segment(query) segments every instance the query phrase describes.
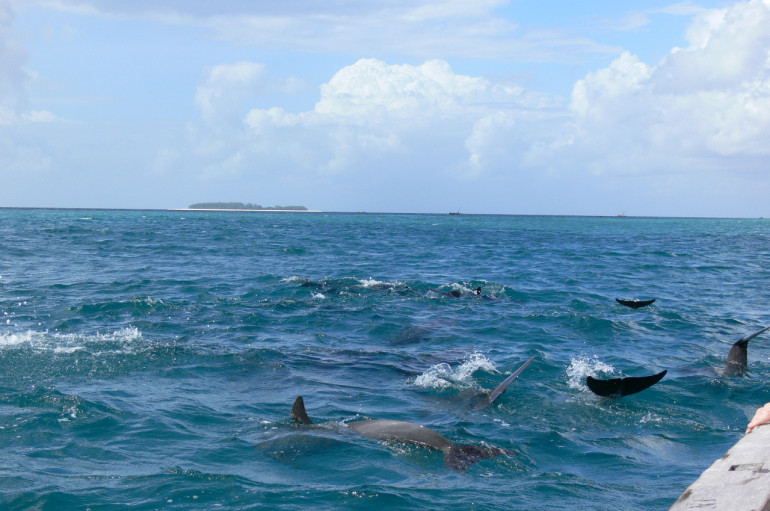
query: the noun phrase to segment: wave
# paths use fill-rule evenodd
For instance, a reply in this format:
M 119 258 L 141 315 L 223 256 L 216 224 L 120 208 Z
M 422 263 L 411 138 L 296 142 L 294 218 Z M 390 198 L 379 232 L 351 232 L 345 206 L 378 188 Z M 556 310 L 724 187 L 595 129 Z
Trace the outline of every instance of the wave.
M 94 315 L 98 316 L 105 315 L 111 316 L 127 312 L 137 315 L 141 315 L 170 310 L 174 310 L 180 308 L 180 306 L 168 303 L 161 299 L 155 299 L 149 296 L 144 297 L 138 297 L 124 301 L 111 301 L 96 303 L 84 304 L 73 308 L 72 311 L 83 315 Z
M 109 347 L 111 352 L 133 352 L 137 342 L 143 339 L 142 333 L 135 327 L 127 327 L 106 333 L 86 334 L 66 334 L 57 332 L 51 333 L 47 331 L 38 332 L 30 330 L 20 333 L 0 334 L 0 351 L 16 348 L 27 347 L 36 352 L 71 353 L 99 346 L 103 349 Z
M 442 390 L 450 388 L 466 389 L 473 388 L 478 386 L 473 378 L 474 371 L 482 370 L 493 373 L 498 372 L 493 362 L 484 355 L 478 352 L 472 353 L 458 365 L 454 367 L 447 363 L 440 363 L 433 366 L 423 373 L 415 378 L 412 382 L 416 387 L 437 389 Z
M 411 296 L 419 298 L 440 298 L 449 297 L 453 298 L 473 296 L 477 296 L 477 290 L 481 288 L 480 297 L 487 299 L 521 299 L 519 292 L 514 289 L 503 284 L 481 280 L 449 282 L 441 284 L 421 281 L 385 280 L 380 280 L 373 277 L 364 278 L 352 277 L 345 277 L 314 280 L 295 275 L 282 279 L 283 282 L 295 284 L 301 287 L 323 291 L 326 296 L 345 294 L 359 294 L 363 292 L 383 292 L 401 296 Z

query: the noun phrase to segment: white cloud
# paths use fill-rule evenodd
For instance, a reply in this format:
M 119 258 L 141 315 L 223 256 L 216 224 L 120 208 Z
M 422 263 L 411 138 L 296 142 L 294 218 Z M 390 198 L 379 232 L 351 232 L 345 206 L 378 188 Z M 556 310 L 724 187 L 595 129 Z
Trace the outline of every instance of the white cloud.
M 321 86 L 321 99 L 314 110 L 319 114 L 347 118 L 363 118 L 388 116 L 411 117 L 418 115 L 457 115 L 462 106 L 472 105 L 475 100 L 481 99 L 490 87 L 489 82 L 483 78 L 455 75 L 446 61 L 432 60 L 419 66 L 403 65 L 389 65 L 377 59 L 363 59 L 338 71 L 329 82 Z
M 621 56 L 612 62 L 609 67 L 588 74 L 586 78 L 578 81 L 573 88 L 572 99 L 570 107 L 579 117 L 587 118 L 592 120 L 601 115 L 607 115 L 613 117 L 624 109 L 604 108 L 600 111 L 596 109 L 596 105 L 627 105 L 632 96 L 640 92 L 649 78 L 651 73 L 650 67 L 628 52 L 624 52 Z
M 19 114 L 26 105 L 26 96 L 25 85 L 28 79 L 28 74 L 24 67 L 27 59 L 27 54 L 19 42 L 13 26 L 15 14 L 8 0 L 0 0 L 0 108 L 10 109 Z M 7 114 L 0 114 L 1 118 L 8 118 Z
M 290 77 L 280 80 L 270 78 L 263 63 L 242 61 L 231 64 L 222 64 L 212 67 L 206 71 L 204 81 L 198 86 L 195 98 L 195 102 L 203 117 L 210 120 L 217 117 L 241 120 L 247 104 L 265 94 L 273 93 L 288 94 L 296 94 L 303 91 L 307 86 L 305 82 L 295 77 Z
M 690 172 L 699 169 L 726 170 L 736 164 L 729 157 L 749 158 L 769 154 L 770 126 L 768 36 L 759 27 L 769 20 L 767 3 L 755 1 L 717 12 L 701 11 L 693 25 L 699 27 L 690 47 L 675 50 L 654 66 L 625 51 L 607 67 L 590 73 L 575 84 L 568 108 L 555 97 L 526 90 L 519 85 L 455 73 L 445 60 L 429 60 L 420 65 L 392 65 L 377 59 L 362 59 L 338 71 L 320 90 L 320 98 L 313 110 L 293 114 L 280 108 L 252 109 L 245 115 L 246 132 L 238 139 L 250 149 L 240 154 L 239 164 L 254 169 L 271 161 L 273 168 L 285 164 L 296 172 L 347 174 L 374 172 L 369 162 L 412 158 L 416 167 L 441 168 L 446 179 L 477 180 L 485 176 L 510 176 L 538 171 L 550 176 L 576 173 L 603 174 Z M 725 53 L 733 54 L 741 63 L 734 65 L 722 60 Z M 685 84 L 682 91 L 671 85 L 671 80 Z M 232 149 L 222 159 L 232 158 Z M 692 77 L 700 71 L 701 81 Z M 741 31 L 741 38 L 730 37 Z
M 418 66 L 408 65 L 390 65 L 378 59 L 361 59 L 354 64 L 347 66 L 336 73 L 329 82 L 321 86 L 321 98 L 313 110 L 316 114 L 349 122 L 379 123 L 386 119 L 409 119 L 409 124 L 420 124 L 425 120 L 431 122 L 446 118 L 475 120 L 499 109 L 508 110 L 552 107 L 557 101 L 551 96 L 527 91 L 519 85 L 508 83 L 496 83 L 486 78 L 456 74 L 444 60 L 430 60 Z
M 456 74 L 445 61 L 433 60 L 418 66 L 406 65 L 390 65 L 378 59 L 362 59 L 338 71 L 321 89 L 321 97 L 313 110 L 297 114 L 288 113 L 279 108 L 252 109 L 245 118 L 253 137 L 253 146 L 258 152 L 269 151 L 273 154 L 283 154 L 295 162 L 301 157 L 308 168 L 334 173 L 358 171 L 366 173 L 367 163 L 373 159 L 393 157 L 398 159 L 409 153 L 417 160 L 427 157 L 462 177 L 475 177 L 483 173 L 488 159 L 481 154 L 482 147 L 502 156 L 492 141 L 501 143 L 501 148 L 521 144 L 503 140 L 500 132 L 516 138 L 511 129 L 517 117 L 532 119 L 532 111 L 554 106 L 555 100 L 545 95 L 528 92 L 515 84 L 495 83 L 485 78 Z M 292 151 L 280 147 L 295 147 L 296 139 L 311 140 L 307 147 Z M 470 158 L 464 156 L 465 146 L 472 152 Z
M 511 2 L 507 0 L 375 0 L 365 2 L 346 0 L 320 2 L 312 0 L 286 0 L 278 2 L 168 0 L 162 3 L 136 0 L 129 2 L 117 0 L 30 0 L 54 9 L 80 14 L 122 19 L 139 19 L 168 24 L 202 27 L 224 41 L 275 49 L 352 54 L 380 54 L 384 52 L 422 59 L 456 56 L 509 61 L 547 61 L 570 62 L 598 54 L 607 54 L 617 50 L 567 30 L 534 28 L 523 31 L 517 23 L 499 15 L 495 10 Z
M 636 30 L 649 24 L 650 22 L 647 12 L 633 12 L 627 14 L 620 19 L 608 20 L 605 24 L 609 29 L 617 31 L 631 31 Z
M 26 68 L 27 58 L 27 52 L 21 43 L 21 39 L 13 26 L 16 16 L 10 0 L 0 0 L 0 125 L 8 126 L 35 123 L 50 123 L 58 120 L 55 114 L 46 110 L 34 110 L 28 111 L 28 98 L 27 87 L 30 80 L 37 76 Z
M 734 4 L 729 8 L 705 12 L 697 17 L 688 31 L 689 47 L 672 51 L 656 69 L 655 86 L 663 92 L 669 91 L 673 92 L 701 90 L 723 90 L 742 86 L 744 82 L 767 78 L 770 44 L 770 4 L 760 0 Z
M 470 18 L 474 18 L 483 17 L 493 9 L 509 2 L 506 0 L 447 0 L 435 1 L 416 2 L 412 5 L 406 4 L 402 15 L 403 20 L 414 21 L 421 21 L 441 19 L 457 19 L 466 21 Z
M 35 123 L 49 123 L 54 122 L 58 120 L 57 116 L 50 112 L 45 110 L 33 110 L 28 113 L 21 116 L 25 121 Z
M 469 154 L 467 165 L 463 166 L 468 177 L 476 177 L 489 165 L 488 160 L 496 154 L 507 155 L 513 128 L 517 125 L 514 116 L 505 111 L 497 111 L 482 118 L 475 123 L 470 134 L 464 142 Z
M 240 179 L 249 176 L 265 177 L 278 173 L 285 178 L 320 178 L 344 175 L 351 183 L 380 182 L 428 178 L 477 179 L 507 151 L 499 149 L 521 144 L 504 140 L 505 136 L 520 136 L 511 127 L 527 131 L 526 124 L 515 125 L 517 116 L 526 119 L 545 108 L 552 109 L 558 100 L 543 94 L 529 92 L 518 85 L 455 73 L 446 61 L 432 60 L 419 65 L 391 65 L 377 59 L 362 59 L 341 69 L 320 88 L 320 98 L 312 110 L 292 114 L 279 107 L 250 109 L 244 116 L 223 116 L 211 114 L 217 111 L 216 102 L 207 98 L 233 97 L 228 85 L 239 88 L 240 80 L 214 80 L 211 73 L 200 87 L 197 101 L 201 105 L 215 105 L 201 109 L 203 121 L 192 133 L 200 141 L 195 152 L 201 157 L 198 174 L 203 179 Z M 230 68 L 222 68 L 229 70 L 216 75 L 231 77 Z
M 243 170 L 243 156 L 241 152 L 237 152 L 223 161 L 207 166 L 202 174 L 197 178 L 203 181 L 214 180 L 219 180 L 223 178 L 239 177 Z
M 706 8 L 689 2 L 682 2 L 656 9 L 652 9 L 648 12 L 655 13 L 662 13 L 674 15 L 692 16 L 700 14 L 707 10 Z
M 277 107 L 273 107 L 266 110 L 258 109 L 254 109 L 248 112 L 244 123 L 257 133 L 261 133 L 266 130 L 270 129 L 271 126 L 285 128 L 299 125 L 303 123 L 303 118 L 307 118 L 307 116 L 288 113 L 281 108 Z
M 516 22 L 496 16 L 492 8 L 498 2 L 480 3 L 462 3 L 458 7 L 451 2 L 435 1 L 416 6 L 384 6 L 380 3 L 366 3 L 366 11 L 319 12 L 313 8 L 288 14 L 270 15 L 251 13 L 240 16 L 217 16 L 187 21 L 211 30 L 218 38 L 235 43 L 293 50 L 350 54 L 391 54 L 420 59 L 459 57 L 522 62 L 565 62 L 584 61 L 598 54 L 609 54 L 616 51 L 615 47 L 602 44 L 568 30 L 535 27 L 524 30 Z
M 533 163 L 537 165 L 556 165 L 565 170 L 578 162 L 597 173 L 658 172 L 695 173 L 691 179 L 696 180 L 698 171 L 709 169 L 729 174 L 766 168 L 770 149 L 770 49 L 770 3 L 759 0 L 734 4 L 723 10 L 700 12 L 689 31 L 690 47 L 673 49 L 657 66 L 647 65 L 629 53 L 624 53 L 606 68 L 590 73 L 574 86 L 570 107 L 574 115 L 574 128 L 559 141 L 551 142 L 552 151 L 539 153 Z
M 208 118 L 218 115 L 226 115 L 239 112 L 243 100 L 258 93 L 263 84 L 265 77 L 265 71 L 264 64 L 243 61 L 232 64 L 224 64 L 215 66 L 209 70 L 205 80 L 198 88 L 195 100 L 204 118 Z
M 418 66 L 391 65 L 377 59 L 364 59 L 344 68 L 321 87 L 321 97 L 314 110 L 294 115 L 280 110 L 251 110 L 248 123 L 256 137 L 265 140 L 277 130 L 300 130 L 307 141 L 316 138 L 327 150 L 303 150 L 307 169 L 365 173 L 370 160 L 401 161 L 405 155 L 414 160 L 415 172 L 430 172 L 424 167 L 441 168 L 445 180 L 476 180 L 493 175 L 509 181 L 534 171 L 544 176 L 604 176 L 604 188 L 616 190 L 632 176 L 648 195 L 675 196 L 676 192 L 709 195 L 708 187 L 721 186 L 732 175 L 766 171 L 770 151 L 770 29 L 770 3 L 754 0 L 717 11 L 700 11 L 693 23 L 687 48 L 674 48 L 661 62 L 650 64 L 625 51 L 605 68 L 591 72 L 575 84 L 568 108 L 559 108 L 559 99 L 529 92 L 518 86 L 454 73 L 446 62 L 434 59 Z M 280 146 L 280 136 L 271 142 Z
M 259 190 L 305 190 L 289 203 L 333 193 L 358 199 L 307 205 L 325 209 L 331 203 L 344 208 L 436 210 L 441 197 L 472 195 L 481 202 L 479 211 L 597 213 L 606 191 L 642 202 L 654 196 L 679 201 L 691 210 L 654 210 L 652 214 L 686 214 L 708 197 L 723 199 L 762 189 L 770 152 L 770 2 L 757 0 L 736 3 L 716 11 L 681 3 L 658 11 L 695 16 L 684 48 L 674 48 L 660 62 L 645 62 L 630 51 L 619 52 L 609 65 L 580 75 L 568 99 L 532 91 L 508 80 L 454 71 L 440 56 L 459 55 L 505 60 L 571 60 L 580 51 L 607 49 L 588 41 L 579 41 L 558 30 L 537 33 L 521 29 L 512 19 L 497 18 L 495 7 L 503 2 L 381 0 L 369 4 L 344 0 L 316 3 L 313 11 L 301 0 L 282 3 L 168 1 L 160 13 L 150 1 L 54 0 L 59 7 L 87 6 L 83 11 L 208 28 L 223 39 L 259 44 L 267 55 L 272 48 L 326 51 L 390 57 L 361 59 L 342 68 L 318 88 L 318 97 L 294 109 L 279 96 L 302 90 L 305 82 L 296 78 L 275 79 L 263 64 L 243 60 L 206 69 L 193 99 L 201 118 L 188 124 L 186 143 L 180 127 L 160 142 L 147 135 L 139 145 L 99 135 L 96 128 L 84 124 L 80 150 L 92 160 L 91 146 L 116 147 L 137 155 L 141 146 L 153 146 L 146 157 L 136 155 L 133 167 L 145 162 L 155 175 L 201 193 Z M 66 130 L 45 110 L 26 112 L 17 106 L 24 96 L 24 55 L 8 22 L 0 20 L 0 116 L 0 127 L 20 141 L 13 128 L 24 127 L 28 149 L 11 153 L 12 142 L 0 140 L 2 163 L 30 161 L 29 167 L 53 174 L 66 167 L 78 168 L 86 156 L 71 157 Z M 36 130 L 48 130 L 57 150 L 52 161 L 36 144 L 46 137 Z M 629 28 L 655 22 L 652 10 L 627 17 Z M 494 66 L 464 61 L 469 65 L 502 72 Z M 625 204 L 611 214 L 627 208 L 630 215 L 643 212 Z M 395 194 L 413 202 L 392 203 Z M 113 157 L 116 151 L 108 150 L 103 162 Z M 436 201 L 420 209 L 430 195 Z M 394 63 L 417 60 L 420 65 Z
M 17 110 L 12 108 L 7 107 L 0 104 L 0 125 L 15 125 L 35 123 L 51 123 L 60 120 L 57 116 L 50 112 L 45 110 L 35 110 L 19 114 Z

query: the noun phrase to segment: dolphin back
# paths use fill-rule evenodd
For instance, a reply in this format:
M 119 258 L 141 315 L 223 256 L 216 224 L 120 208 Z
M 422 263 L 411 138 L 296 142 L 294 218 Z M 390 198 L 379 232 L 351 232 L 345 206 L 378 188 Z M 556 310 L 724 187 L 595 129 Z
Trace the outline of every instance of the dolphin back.
M 494 447 L 488 447 L 473 445 L 452 444 L 445 452 L 444 461 L 446 466 L 463 474 L 472 464 L 481 460 L 502 455 L 513 455 L 514 453 L 508 450 Z
M 667 369 L 657 374 L 641 377 L 635 377 L 617 378 L 605 380 L 596 379 L 589 376 L 587 378 L 587 385 L 590 390 L 596 394 L 605 397 L 621 397 L 639 392 L 653 385 L 662 379 L 667 372 Z
M 312 420 L 308 416 L 305 409 L 304 402 L 302 396 L 298 396 L 295 401 L 292 408 L 291 415 L 291 419 L 295 422 L 301 424 L 313 424 Z

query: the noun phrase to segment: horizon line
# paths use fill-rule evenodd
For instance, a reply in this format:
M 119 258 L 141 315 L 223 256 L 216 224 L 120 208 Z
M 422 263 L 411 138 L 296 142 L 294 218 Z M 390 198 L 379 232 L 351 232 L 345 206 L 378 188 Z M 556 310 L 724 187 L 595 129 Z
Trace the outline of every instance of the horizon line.
M 458 213 L 453 211 L 447 212 L 397 212 L 375 211 L 340 211 L 277 209 L 217 209 L 165 208 L 117 208 L 95 207 L 57 207 L 35 206 L 0 206 L 0 210 L 48 210 L 71 211 L 117 211 L 176 212 L 249 213 L 294 213 L 364 215 L 414 215 L 437 216 L 499 216 L 522 217 L 553 217 L 576 218 L 606 218 L 629 219 L 666 219 L 757 220 L 765 220 L 764 216 L 754 217 L 687 216 L 630 215 L 626 214 L 607 215 L 593 214 L 541 213 Z

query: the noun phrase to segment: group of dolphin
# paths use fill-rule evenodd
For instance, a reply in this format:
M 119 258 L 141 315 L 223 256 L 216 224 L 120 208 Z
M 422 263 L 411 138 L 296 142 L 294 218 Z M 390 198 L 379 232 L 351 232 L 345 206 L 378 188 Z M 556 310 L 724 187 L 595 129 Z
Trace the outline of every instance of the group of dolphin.
M 464 472 L 474 463 L 481 460 L 502 455 L 514 455 L 512 451 L 492 446 L 486 446 L 455 444 L 434 430 L 413 422 L 383 419 L 368 419 L 345 423 L 346 427 L 366 437 L 377 440 L 410 444 L 437 450 L 443 452 L 445 465 L 453 470 Z M 643 377 L 627 377 L 602 380 L 587 376 L 587 386 L 592 392 L 605 397 L 620 397 L 640 392 L 661 380 L 667 371 Z M 768 326 L 735 342 L 728 354 L 724 376 L 737 376 L 743 374 L 747 367 L 747 346 L 751 339 L 770 329 Z M 508 387 L 534 360 L 534 355 L 494 389 L 484 394 L 476 403 L 475 408 L 479 409 L 492 405 L 498 397 L 506 391 Z M 296 423 L 304 425 L 314 424 L 307 414 L 302 396 L 297 396 L 291 411 L 291 419 Z M 636 309 L 651 304 L 654 300 L 639 301 L 616 299 L 619 303 Z
M 653 385 L 659 381 L 666 375 L 667 371 L 665 370 L 656 374 L 640 377 L 630 377 L 601 380 L 588 376 L 586 382 L 589 389 L 596 394 L 605 397 L 621 397 L 639 392 Z M 749 341 L 766 331 L 770 329 L 768 326 L 735 342 L 728 353 L 723 376 L 730 377 L 740 376 L 745 373 L 748 365 L 748 356 L 747 351 Z M 617 302 L 630 308 L 637 309 L 654 303 L 656 299 L 644 300 L 625 300 L 616 298 Z

